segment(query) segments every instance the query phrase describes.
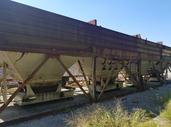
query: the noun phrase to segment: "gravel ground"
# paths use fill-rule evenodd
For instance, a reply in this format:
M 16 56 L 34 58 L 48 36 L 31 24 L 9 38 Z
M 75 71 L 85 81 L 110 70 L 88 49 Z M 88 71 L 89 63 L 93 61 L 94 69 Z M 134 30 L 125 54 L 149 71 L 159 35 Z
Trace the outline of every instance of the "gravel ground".
M 119 101 L 123 106 L 126 110 L 131 111 L 136 108 L 144 108 L 148 110 L 154 114 L 157 114 L 159 110 L 157 110 L 161 107 L 158 107 L 156 103 L 157 103 L 155 98 L 163 95 L 167 92 L 171 92 L 171 85 L 167 85 L 165 86 L 153 89 L 149 89 L 149 90 L 138 93 L 136 93 L 123 97 L 119 98 Z M 68 113 L 62 113 L 54 115 L 44 117 L 40 119 L 37 119 L 28 121 L 18 124 L 10 126 L 7 127 L 49 127 L 47 126 L 54 127 L 65 127 L 66 125 L 66 121 L 67 119 L 72 117 L 72 114 L 79 114 L 79 112 L 84 112 L 86 113 L 91 112 L 96 105 L 100 105 L 106 107 L 106 108 L 110 108 L 114 107 L 118 99 L 114 99 L 116 98 L 107 101 L 104 101 L 100 103 L 93 104 L 85 107 L 79 108 Z

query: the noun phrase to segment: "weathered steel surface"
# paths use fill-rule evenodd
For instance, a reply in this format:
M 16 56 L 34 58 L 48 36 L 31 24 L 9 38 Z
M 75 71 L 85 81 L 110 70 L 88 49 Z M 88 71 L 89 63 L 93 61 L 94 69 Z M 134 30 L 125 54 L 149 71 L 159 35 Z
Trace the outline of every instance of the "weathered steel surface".
M 114 31 L 101 27 L 96 26 L 80 21 L 38 9 L 21 4 L 14 2 L 6 0 L 1 0 L 0 3 L 0 50 L 16 51 L 25 52 L 34 52 L 54 54 L 63 54 L 87 56 L 91 55 L 93 52 L 93 48 L 96 47 L 96 56 L 110 56 L 114 58 L 123 59 L 135 59 L 139 58 L 150 59 L 159 59 L 161 54 L 160 50 L 162 46 L 159 44 L 155 43 L 145 40 Z
M 36 53 L 26 53 L 21 57 L 22 54 L 19 52 L 14 52 L 0 51 L 0 64 L 2 64 L 4 62 L 8 64 L 8 68 L 10 72 L 10 75 L 14 77 L 16 80 L 23 81 L 27 78 L 30 73 L 31 70 L 43 60 L 45 56 L 44 54 Z M 31 84 L 38 85 L 39 85 L 39 83 L 45 84 L 43 83 L 56 83 L 59 79 L 60 81 L 62 77 L 65 72 L 65 70 L 61 67 L 59 62 L 55 59 L 53 58 L 49 58 L 48 60 L 39 71 L 40 72 L 37 72 L 29 83 Z M 69 56 L 62 56 L 61 54 L 61 59 L 65 64 L 68 68 L 69 67 L 75 63 L 77 59 Z
M 96 26 L 97 24 L 97 20 L 96 19 L 88 21 L 88 23 Z

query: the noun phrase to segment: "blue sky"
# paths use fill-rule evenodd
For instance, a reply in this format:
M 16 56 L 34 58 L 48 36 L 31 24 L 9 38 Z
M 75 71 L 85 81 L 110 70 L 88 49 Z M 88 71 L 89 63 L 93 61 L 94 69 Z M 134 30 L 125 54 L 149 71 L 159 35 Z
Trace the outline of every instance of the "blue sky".
M 29 5 L 59 14 L 84 21 L 88 21 L 92 19 L 97 19 L 98 23 L 98 25 L 117 31 L 131 35 L 140 34 L 142 35 L 142 37 L 155 42 L 159 41 L 163 41 L 165 45 L 171 46 L 171 0 L 13 0 L 15 1 Z

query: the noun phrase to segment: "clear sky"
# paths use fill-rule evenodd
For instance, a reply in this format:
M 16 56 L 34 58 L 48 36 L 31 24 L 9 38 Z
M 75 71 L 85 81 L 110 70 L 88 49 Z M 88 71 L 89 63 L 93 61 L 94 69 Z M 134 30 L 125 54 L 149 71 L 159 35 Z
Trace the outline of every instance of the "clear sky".
M 155 42 L 159 41 L 163 41 L 165 45 L 171 46 L 171 0 L 13 0 L 15 1 L 29 5 L 59 14 L 84 21 L 88 21 L 92 19 L 97 19 L 98 23 L 98 25 L 117 31 L 131 35 L 140 34 L 142 35 L 142 37 Z

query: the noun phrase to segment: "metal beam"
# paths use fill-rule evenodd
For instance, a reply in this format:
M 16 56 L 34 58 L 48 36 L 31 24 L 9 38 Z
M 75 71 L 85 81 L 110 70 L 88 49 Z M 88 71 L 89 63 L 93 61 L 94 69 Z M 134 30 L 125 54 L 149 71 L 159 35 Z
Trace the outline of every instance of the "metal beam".
M 104 91 L 110 80 L 114 70 L 116 69 L 114 68 L 112 68 L 112 69 L 109 73 L 108 77 L 104 85 L 103 86 L 103 87 L 97 99 L 98 100 L 100 100 L 101 96 L 103 95 Z M 123 64 L 120 69 L 119 67 L 119 69 L 117 73 L 117 75 L 122 68 L 123 68 Z
M 137 81 L 138 83 L 137 84 L 140 88 L 140 90 L 143 90 L 145 86 L 143 85 L 145 85 L 144 82 L 142 75 L 142 69 L 141 71 L 142 67 L 142 61 L 140 60 L 138 60 L 137 64 L 137 68 L 138 76 L 137 74 L 138 78 Z
M 81 71 L 83 76 L 86 83 L 87 88 L 89 89 L 89 82 L 88 81 L 85 73 L 81 63 L 79 59 L 78 61 L 77 61 Z
M 100 100 L 101 96 L 102 96 L 107 85 L 108 85 L 111 78 L 111 76 L 114 70 L 114 68 L 111 68 L 113 69 L 109 72 L 108 77 L 105 83 L 104 84 L 102 89 L 97 99 L 98 100 Z
M 32 71 L 30 75 L 28 75 L 28 76 L 23 82 L 17 89 L 10 97 L 6 102 L 6 103 L 3 104 L 0 108 L 0 114 L 8 105 L 15 97 L 24 87 L 34 76 L 46 62 L 47 61 L 49 57 L 47 55 L 44 60 Z
M 96 95 L 96 63 L 97 57 L 95 56 L 93 57 L 92 58 L 92 82 L 90 94 L 91 94 L 93 101 L 96 101 L 97 100 Z
M 130 59 L 132 54 L 134 54 L 133 57 L 137 57 L 137 53 L 143 54 L 140 56 L 144 59 L 150 58 L 159 60 L 161 55 L 160 51 L 163 47 L 163 45 L 155 43 L 135 37 L 110 30 L 100 27 L 96 26 L 77 20 L 66 17 L 30 7 L 12 1 L 6 0 L 0 0 L 0 7 L 2 11 L 0 11 L 1 18 L 0 19 L 0 50 L 9 51 L 27 52 L 42 53 L 51 53 L 55 55 L 60 54 L 67 54 L 71 55 L 71 54 L 80 55 L 80 54 L 85 55 L 85 54 L 81 52 L 87 52 L 91 54 L 94 53 L 90 51 L 93 46 L 99 49 L 114 50 L 108 54 L 103 55 L 113 55 L 119 58 L 124 56 L 126 59 Z M 124 51 L 125 55 L 120 56 L 116 55 Z M 20 28 L 25 28 L 21 32 Z M 167 50 L 171 50 L 168 46 Z M 17 19 L 21 22 L 17 22 L 16 20 Z M 59 50 L 61 50 L 62 53 L 59 53 Z M 49 31 L 47 34 L 47 30 Z M 41 32 L 34 32 L 39 31 Z
M 85 92 L 85 91 L 82 87 L 74 76 L 68 69 L 65 65 L 58 56 L 57 58 L 56 56 L 56 58 L 61 65 L 66 71 L 68 74 L 78 86 L 87 97 L 91 98 L 89 94 Z

